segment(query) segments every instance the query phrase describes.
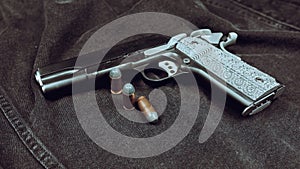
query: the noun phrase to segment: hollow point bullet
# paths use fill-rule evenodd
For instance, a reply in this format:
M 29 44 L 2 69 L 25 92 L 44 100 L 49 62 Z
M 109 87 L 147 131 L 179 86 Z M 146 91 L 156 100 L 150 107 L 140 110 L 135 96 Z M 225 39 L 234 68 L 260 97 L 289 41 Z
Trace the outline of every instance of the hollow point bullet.
M 124 109 L 129 110 L 133 110 L 135 108 L 134 105 L 136 99 L 135 96 L 135 89 L 133 85 L 129 83 L 128 83 L 123 86 L 123 105 Z
M 156 111 L 147 98 L 143 96 L 142 96 L 137 99 L 137 103 L 139 108 L 142 112 L 146 118 L 148 122 L 152 123 L 157 121 L 158 119 L 158 115 Z
M 121 94 L 122 92 L 122 75 L 120 69 L 114 68 L 116 69 L 112 69 L 109 74 L 111 81 L 111 93 L 114 94 Z

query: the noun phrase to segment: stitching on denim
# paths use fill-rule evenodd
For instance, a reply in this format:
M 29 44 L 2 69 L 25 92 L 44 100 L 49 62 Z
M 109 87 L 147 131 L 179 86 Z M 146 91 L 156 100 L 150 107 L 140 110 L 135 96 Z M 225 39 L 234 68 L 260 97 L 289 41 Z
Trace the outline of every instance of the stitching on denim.
M 112 12 L 115 16 L 119 16 L 118 15 L 115 9 L 112 9 L 114 8 L 110 5 L 109 4 L 106 0 L 103 0 L 103 3 L 108 7 L 111 12 L 112 10 Z
M 300 2 L 298 5 L 297 3 L 293 1 L 279 0 L 280 1 L 284 3 L 285 3 L 296 6 L 296 7 L 300 7 Z
M 257 57 L 264 56 L 277 56 L 275 57 L 283 56 L 283 55 L 275 53 L 262 53 L 264 54 L 260 53 L 244 53 L 242 54 L 237 54 L 238 56 L 245 57 L 243 56 L 247 57 L 248 56 L 255 57 L 259 56 Z
M 226 6 L 220 3 L 216 2 L 212 0 L 203 0 L 207 3 L 214 6 L 226 9 L 227 10 L 241 14 L 249 17 L 253 19 L 257 19 L 259 18 L 252 16 L 254 15 L 248 14 L 244 11 L 239 8 L 237 8 L 233 6 Z M 277 25 L 271 24 L 271 26 L 274 26 L 278 28 L 282 28 L 281 25 Z M 266 23 L 270 25 L 270 23 L 266 22 L 264 23 Z M 264 22 L 264 21 L 260 19 L 260 21 Z
M 216 17 L 224 22 L 226 22 L 226 23 L 231 25 L 234 29 L 238 30 L 242 30 L 239 28 L 231 22 L 229 20 L 225 19 L 222 17 L 208 10 L 206 6 L 205 7 L 204 3 L 202 3 L 202 0 L 194 0 L 195 5 L 200 7 L 200 8 L 205 8 L 205 9 L 209 14 L 214 16 L 215 17 Z M 202 5 L 198 3 L 201 3 L 203 4 L 203 7 L 202 6 Z
M 123 15 L 127 14 L 133 10 L 139 5 L 143 2 L 145 1 L 143 0 L 141 0 L 137 2 L 133 5 L 132 6 L 131 8 L 124 12 L 118 15 L 118 17 L 125 16 Z
M 290 30 L 291 29 L 300 30 L 298 27 L 281 22 L 273 18 L 271 19 L 269 18 L 265 15 L 263 15 L 257 11 L 253 9 L 252 9 L 251 13 L 247 12 L 249 11 L 249 9 L 240 7 L 238 8 L 235 6 L 226 6 L 220 3 L 216 2 L 212 0 L 202 0 L 209 4 L 213 6 L 214 6 L 226 9 L 230 11 L 232 11 L 240 14 L 263 22 L 274 27 L 282 29 L 286 29 Z M 233 0 L 232 2 L 234 3 Z M 242 8 L 243 10 L 240 9 Z M 236 3 L 235 5 L 237 5 Z M 254 12 L 256 13 L 253 13 Z
M 0 109 L 20 139 L 29 151 L 34 157 L 43 167 L 47 169 L 56 168 L 64 169 L 65 167 L 58 160 L 46 147 L 33 133 L 33 132 L 30 128 L 25 122 L 19 113 L 13 105 L 9 103 L 8 99 L 5 96 L 3 91 L 1 87 L 0 100 Z
M 254 9 L 250 7 L 248 7 L 245 5 L 234 0 L 229 0 L 234 3 L 240 7 L 251 12 L 254 12 L 254 15 L 256 12 L 256 15 L 264 17 L 266 20 L 267 21 L 271 23 L 269 24 L 274 24 L 274 26 L 278 25 L 279 24 L 283 26 L 289 27 L 295 29 L 299 31 L 300 29 L 300 28 L 294 25 L 290 24 L 285 21 L 283 21 L 276 19 L 273 17 L 265 14 Z

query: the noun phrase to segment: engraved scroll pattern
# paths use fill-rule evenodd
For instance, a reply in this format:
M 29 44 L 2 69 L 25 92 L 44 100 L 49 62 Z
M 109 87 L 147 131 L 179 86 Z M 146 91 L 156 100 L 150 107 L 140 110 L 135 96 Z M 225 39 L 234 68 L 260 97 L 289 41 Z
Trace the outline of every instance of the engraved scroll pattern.
M 276 82 L 274 78 L 241 60 L 230 54 L 228 54 L 201 39 L 192 37 L 188 37 L 183 39 L 177 44 L 176 48 L 188 56 L 196 62 L 211 72 L 231 86 L 241 93 L 242 93 L 254 101 L 261 97 L 267 92 L 279 86 L 280 84 Z

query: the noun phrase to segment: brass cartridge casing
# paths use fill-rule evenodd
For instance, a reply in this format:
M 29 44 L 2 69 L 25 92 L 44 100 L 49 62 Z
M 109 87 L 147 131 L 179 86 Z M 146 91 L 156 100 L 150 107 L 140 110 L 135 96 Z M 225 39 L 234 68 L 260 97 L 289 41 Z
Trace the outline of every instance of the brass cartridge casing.
M 142 112 L 146 118 L 149 122 L 153 122 L 158 120 L 158 115 L 156 111 L 147 98 L 143 96 L 142 96 L 137 99 L 137 103 L 139 108 Z

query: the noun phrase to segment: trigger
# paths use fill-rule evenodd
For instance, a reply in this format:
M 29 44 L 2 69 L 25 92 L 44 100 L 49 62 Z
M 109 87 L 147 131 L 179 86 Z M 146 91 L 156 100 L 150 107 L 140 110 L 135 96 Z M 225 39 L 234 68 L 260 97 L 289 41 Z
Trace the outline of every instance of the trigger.
M 171 77 L 176 74 L 178 70 L 178 66 L 173 62 L 169 61 L 162 61 L 158 63 L 159 67 L 162 68 L 166 73 L 167 71 L 168 77 Z

